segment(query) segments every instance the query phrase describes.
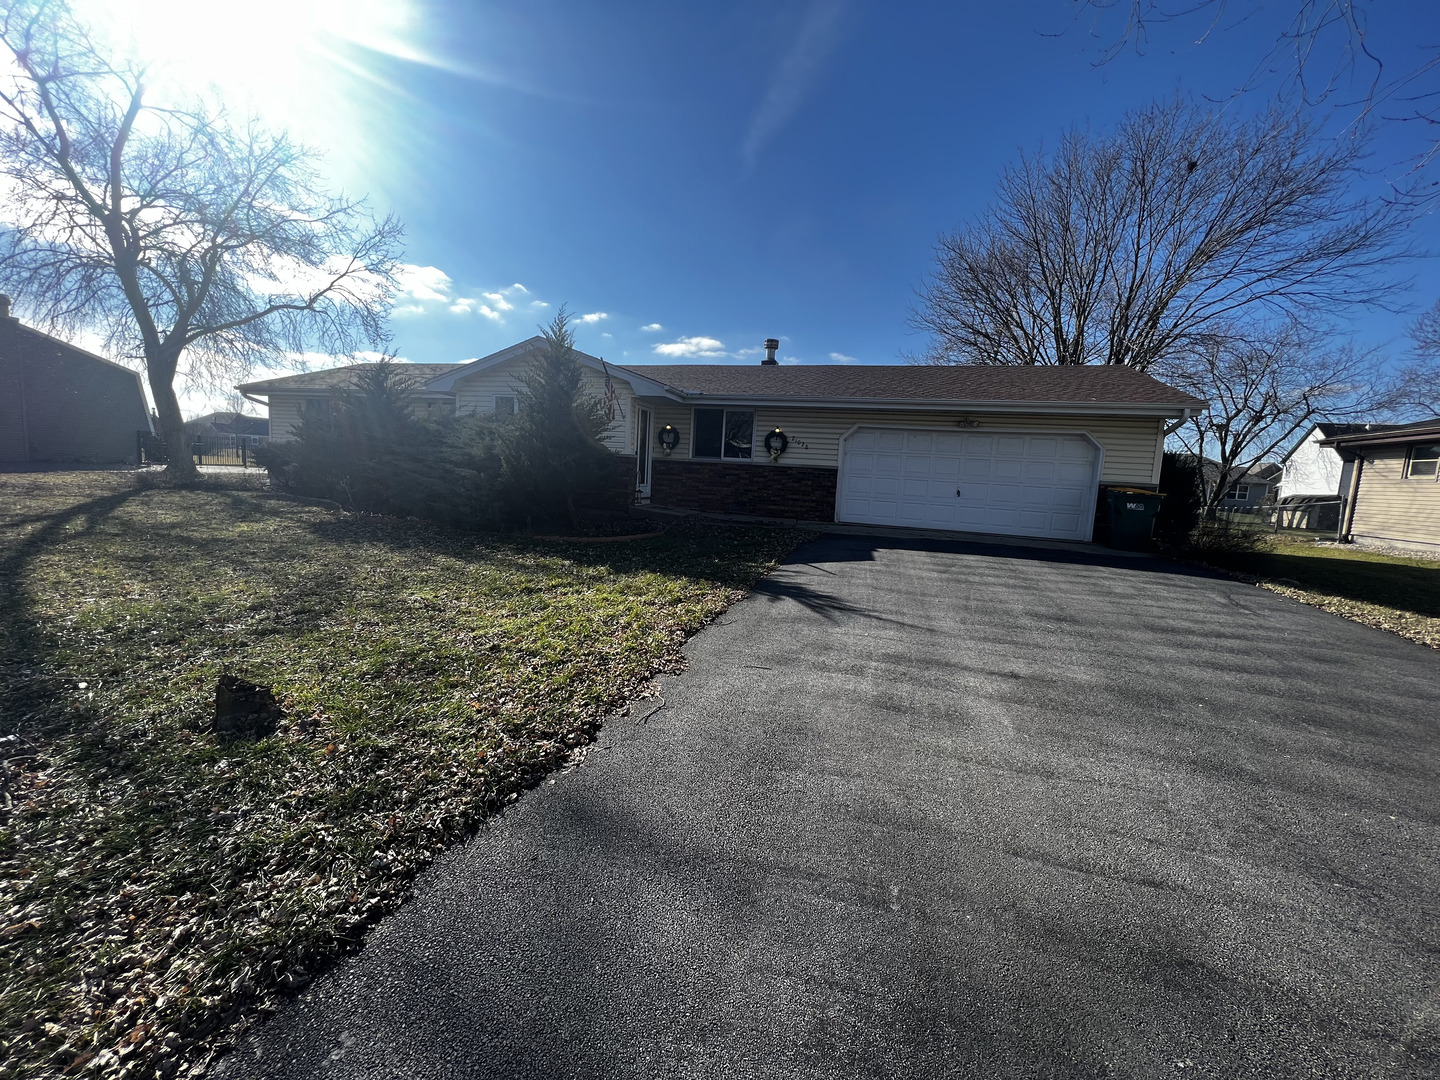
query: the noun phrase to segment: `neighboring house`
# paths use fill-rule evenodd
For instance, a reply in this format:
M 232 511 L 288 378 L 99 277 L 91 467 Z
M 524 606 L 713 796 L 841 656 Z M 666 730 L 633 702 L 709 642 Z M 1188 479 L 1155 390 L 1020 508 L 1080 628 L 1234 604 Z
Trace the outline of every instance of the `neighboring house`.
M 1273 502 L 1273 492 L 1279 481 L 1281 470 L 1281 465 L 1266 462 L 1255 465 L 1238 479 L 1230 484 L 1224 493 L 1220 505 L 1222 509 L 1253 510 Z
M 1222 510 L 1252 511 L 1273 501 L 1271 496 L 1281 469 L 1275 463 L 1260 463 L 1253 467 L 1228 486 L 1219 505 Z M 1212 491 L 1219 482 L 1221 464 L 1209 458 L 1202 458 L 1199 465 L 1206 492 Z M 1194 455 L 1187 452 L 1181 452 L 1178 456 L 1193 463 L 1197 460 Z
M 601 438 L 612 451 L 634 458 L 637 501 L 662 508 L 791 520 L 836 521 L 1083 540 L 1090 540 L 1100 485 L 1152 488 L 1158 486 L 1166 427 L 1204 407 L 1204 402 L 1127 367 L 1023 367 L 776 365 L 772 338 L 764 362 L 753 365 L 651 365 L 620 367 L 581 353 L 589 390 L 606 401 L 611 421 Z M 420 398 L 428 407 L 482 414 L 513 412 L 526 368 L 544 341 L 537 337 L 468 364 L 406 366 L 420 383 Z M 326 410 L 336 388 L 352 385 L 357 366 L 245 384 L 239 388 L 249 398 L 269 404 L 273 440 L 288 438 L 305 409 Z
M 195 436 L 238 436 L 250 439 L 262 439 L 268 436 L 269 426 L 269 419 L 228 411 L 207 414 L 185 422 L 187 429 Z
M 23 325 L 10 314 L 10 299 L 0 293 L 0 464 L 134 462 L 137 457 L 137 432 L 152 430 L 139 373 Z
M 1336 449 L 1325 442 L 1336 437 L 1390 431 L 1399 425 L 1385 424 L 1360 424 L 1316 423 L 1280 462 L 1283 470 L 1278 492 L 1279 501 L 1284 501 L 1303 496 L 1342 498 L 1349 489 L 1353 461 L 1346 461 Z
M 1433 551 L 1440 550 L 1440 418 L 1417 423 L 1333 437 L 1323 441 L 1324 446 L 1331 447 L 1347 462 L 1352 462 L 1345 521 L 1341 532 L 1346 540 L 1413 546 Z

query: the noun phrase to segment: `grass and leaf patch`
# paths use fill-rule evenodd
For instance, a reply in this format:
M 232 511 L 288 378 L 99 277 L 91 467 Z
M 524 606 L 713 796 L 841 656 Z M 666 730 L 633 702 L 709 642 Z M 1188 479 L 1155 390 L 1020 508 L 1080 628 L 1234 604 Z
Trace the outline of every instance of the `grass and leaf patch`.
M 477 536 L 411 521 L 350 516 L 250 489 L 174 490 L 121 472 L 0 475 L 0 1076 L 177 1076 L 198 1066 L 285 993 L 303 985 L 402 898 L 409 882 L 435 855 L 590 741 L 600 720 L 660 673 L 677 669 L 682 642 L 741 595 L 800 539 L 798 532 L 707 526 L 625 544 L 565 545 Z M 256 741 L 221 739 L 209 730 L 217 678 L 225 673 L 272 687 L 284 713 L 274 734 Z
M 1440 562 L 1354 547 L 1284 539 L 1262 539 L 1255 550 L 1210 553 L 1203 560 L 1213 566 L 1242 576 L 1260 586 L 1339 615 L 1398 634 L 1425 645 L 1440 649 Z

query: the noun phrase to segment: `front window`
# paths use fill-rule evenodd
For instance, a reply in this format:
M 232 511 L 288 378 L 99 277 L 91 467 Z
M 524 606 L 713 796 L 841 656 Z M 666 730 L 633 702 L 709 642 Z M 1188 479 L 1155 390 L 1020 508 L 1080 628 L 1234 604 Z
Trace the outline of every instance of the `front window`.
M 747 460 L 753 457 L 754 411 L 705 408 L 696 408 L 694 414 L 692 456 L 698 458 L 716 458 L 738 460 Z
M 1237 484 L 1232 486 L 1224 495 L 1224 500 L 1237 501 L 1248 501 L 1250 494 L 1250 490 L 1249 485 L 1241 484 Z
M 1413 446 L 1407 465 L 1406 476 L 1410 478 L 1420 478 L 1435 479 L 1440 468 L 1440 443 Z
M 510 417 L 516 415 L 518 411 L 518 402 L 516 397 L 512 395 L 500 395 L 495 397 L 495 406 L 494 411 L 497 418 Z

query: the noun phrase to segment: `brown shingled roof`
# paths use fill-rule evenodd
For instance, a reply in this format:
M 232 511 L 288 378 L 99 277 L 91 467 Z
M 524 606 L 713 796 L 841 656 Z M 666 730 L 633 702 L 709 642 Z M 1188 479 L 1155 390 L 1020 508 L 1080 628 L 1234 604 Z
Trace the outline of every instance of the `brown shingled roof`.
M 635 365 L 617 370 L 634 372 L 686 393 L 717 397 L 763 397 L 834 400 L 907 400 L 1093 403 L 1203 407 L 1204 402 L 1132 368 L 1116 366 L 1023 366 L 839 365 L 684 365 Z
M 358 371 L 374 366 L 370 364 L 355 364 L 243 384 L 236 388 L 242 392 L 263 394 L 278 390 L 321 390 L 353 387 Z M 405 375 L 421 383 L 466 365 L 454 363 L 445 364 L 397 362 L 396 367 Z

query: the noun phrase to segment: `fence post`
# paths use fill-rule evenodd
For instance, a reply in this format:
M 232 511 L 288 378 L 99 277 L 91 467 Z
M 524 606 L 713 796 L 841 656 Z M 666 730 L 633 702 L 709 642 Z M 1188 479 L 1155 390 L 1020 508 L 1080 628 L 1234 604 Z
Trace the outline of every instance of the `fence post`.
M 248 441 L 242 436 L 240 439 L 240 444 L 242 463 L 242 469 L 248 469 L 248 452 L 247 454 Z

